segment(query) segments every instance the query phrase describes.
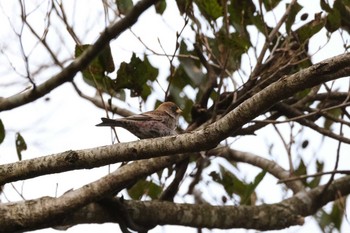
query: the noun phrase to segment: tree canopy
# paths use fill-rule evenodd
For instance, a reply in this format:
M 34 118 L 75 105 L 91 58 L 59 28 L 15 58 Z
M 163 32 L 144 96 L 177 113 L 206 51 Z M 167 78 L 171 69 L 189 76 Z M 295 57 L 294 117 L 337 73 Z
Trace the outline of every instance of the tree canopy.
M 176 1 L 154 0 L 113 0 L 98 1 L 21 1 L 9 3 L 1 2 L 1 19 L 4 23 L 4 33 L 1 37 L 0 126 L 0 232 L 27 231 L 48 228 L 70 230 L 72 226 L 88 223 L 114 223 L 124 232 L 146 232 L 163 225 L 189 226 L 201 233 L 202 229 L 232 229 L 281 230 L 293 226 L 303 229 L 307 224 L 305 218 L 312 219 L 312 228 L 327 232 L 340 231 L 349 225 L 346 216 L 346 198 L 350 191 L 350 180 L 347 155 L 350 148 L 349 80 L 350 72 L 349 34 L 350 28 L 350 2 L 346 0 L 324 1 L 302 1 L 263 0 L 259 1 L 180 0 Z M 137 112 L 153 110 L 163 101 L 173 101 L 183 110 L 176 135 L 142 140 L 128 137 L 118 128 L 100 130 L 95 127 L 101 117 L 116 118 L 129 116 Z M 70 179 L 78 182 L 77 186 L 65 186 L 61 174 L 68 174 L 67 183 Z M 46 174 L 53 178 L 48 182 L 39 182 Z M 29 185 L 31 181 L 39 183 L 39 188 Z M 91 175 L 87 182 L 83 179 Z

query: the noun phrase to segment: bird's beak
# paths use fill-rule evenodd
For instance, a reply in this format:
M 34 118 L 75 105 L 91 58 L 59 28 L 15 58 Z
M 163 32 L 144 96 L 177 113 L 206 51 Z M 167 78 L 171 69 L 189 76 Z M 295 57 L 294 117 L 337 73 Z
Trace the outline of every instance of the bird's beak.
M 176 113 L 181 114 L 183 111 L 179 108 L 177 108 Z

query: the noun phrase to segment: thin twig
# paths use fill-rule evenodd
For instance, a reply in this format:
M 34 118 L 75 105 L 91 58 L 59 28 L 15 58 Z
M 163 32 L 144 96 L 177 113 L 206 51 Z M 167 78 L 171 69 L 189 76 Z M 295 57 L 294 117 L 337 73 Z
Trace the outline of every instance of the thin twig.
M 350 102 L 346 102 L 348 103 L 344 103 L 326 108 L 322 109 L 318 109 L 313 112 L 294 117 L 289 118 L 285 120 L 254 120 L 251 122 L 262 123 L 267 123 L 278 124 L 292 122 L 298 120 L 307 118 L 311 116 L 323 113 L 334 109 L 350 106 Z M 340 120 L 339 121 L 339 122 L 349 124 L 348 122 L 344 122 Z
M 258 72 L 261 65 L 266 52 L 268 48 L 270 43 L 276 35 L 278 32 L 278 31 L 283 24 L 286 20 L 292 9 L 292 8 L 297 2 L 296 0 L 292 0 L 292 1 L 289 5 L 284 14 L 281 18 L 277 24 L 273 29 L 269 35 L 265 42 L 258 58 L 257 61 L 256 65 L 252 73 L 251 72 L 251 77 L 255 77 L 257 72 Z
M 335 170 L 333 171 L 323 172 L 319 172 L 312 174 L 302 175 L 294 177 L 286 178 L 287 179 L 282 179 L 277 182 L 278 184 L 282 183 L 286 183 L 292 181 L 300 180 L 308 178 L 317 177 L 327 175 L 341 174 L 350 175 L 350 170 Z

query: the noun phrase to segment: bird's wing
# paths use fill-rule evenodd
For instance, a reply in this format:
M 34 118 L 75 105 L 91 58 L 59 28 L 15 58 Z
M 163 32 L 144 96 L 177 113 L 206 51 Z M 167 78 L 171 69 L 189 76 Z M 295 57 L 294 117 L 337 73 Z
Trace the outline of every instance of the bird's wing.
M 139 115 L 134 115 L 124 118 L 125 119 L 137 121 L 161 121 L 162 119 L 162 117 L 156 114 L 150 114 L 150 115 L 146 112 L 147 113 L 137 114 Z

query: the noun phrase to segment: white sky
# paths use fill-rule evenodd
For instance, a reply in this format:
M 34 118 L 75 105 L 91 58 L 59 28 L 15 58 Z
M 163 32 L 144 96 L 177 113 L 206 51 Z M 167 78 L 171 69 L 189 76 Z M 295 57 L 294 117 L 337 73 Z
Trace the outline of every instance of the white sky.
M 82 149 L 111 144 L 111 134 L 108 128 L 101 129 L 94 126 L 104 114 L 103 110 L 98 109 L 90 103 L 78 97 L 71 85 L 67 83 L 48 94 L 49 100 L 40 99 L 32 103 L 10 111 L 2 112 L 0 116 L 7 130 L 5 140 L 0 146 L 0 163 L 16 162 L 17 158 L 14 141 L 15 133 L 19 131 L 28 144 L 28 150 L 23 153 L 24 159 L 28 159 L 60 152 L 72 149 Z M 168 1 L 168 6 L 163 18 L 155 14 L 153 8 L 141 16 L 136 25 L 131 29 L 149 46 L 158 52 L 162 52 L 157 39 L 170 55 L 175 47 L 175 32 L 181 30 L 184 21 L 178 15 L 173 1 Z M 52 176 L 44 176 L 33 179 L 12 183 L 18 190 L 22 190 L 26 199 L 36 198 L 47 195 L 52 196 L 60 195 L 70 189 L 80 187 L 107 174 L 109 167 L 63 173 Z M 246 136 L 234 140 L 232 148 L 240 150 L 248 151 L 277 161 L 288 169 L 287 157 L 281 141 L 271 127 L 259 131 L 257 136 Z M 104 27 L 104 23 L 100 13 L 96 13 L 96 2 L 102 8 L 99 0 L 83 1 L 75 1 L 76 9 L 70 13 L 69 1 L 65 1 L 68 17 L 75 16 L 75 25 L 82 24 L 78 31 L 79 35 L 84 38 L 83 43 L 92 43 Z M 334 155 L 338 144 L 333 140 L 321 138 L 319 134 L 306 130 L 302 133 L 304 139 L 311 140 L 308 148 L 302 151 L 293 151 L 295 162 L 301 154 L 305 162 L 312 164 L 315 160 L 315 155 L 319 159 L 327 161 L 325 170 L 333 170 L 334 162 Z M 18 2 L 0 0 L 2 6 L 5 12 L 0 12 L 0 23 L 4 25 L 0 39 L 0 48 L 6 52 L 9 45 L 12 52 L 8 56 L 19 72 L 23 72 L 23 61 L 17 59 L 18 53 L 16 39 L 10 27 L 6 27 L 8 21 L 4 17 L 4 13 L 8 16 L 17 17 L 16 26 L 19 22 Z M 130 32 L 126 32 L 111 44 L 116 68 L 123 61 L 129 61 L 132 52 L 136 52 L 140 56 L 146 49 Z M 23 91 L 19 86 L 25 87 L 26 80 L 18 78 L 16 74 L 7 72 L 9 65 L 5 58 L 0 56 L 0 72 L 2 76 L 0 84 L 16 82 L 14 86 L 0 86 L 1 96 L 7 96 Z M 264 202 L 273 203 L 282 199 L 280 190 L 282 186 L 276 184 L 276 179 L 267 175 L 257 189 Z M 335 33 L 330 43 L 313 57 L 314 61 L 320 61 L 327 57 L 343 53 L 338 45 L 340 37 Z M 99 225 L 91 224 L 77 226 L 70 229 L 66 232 L 94 232 L 103 230 L 105 232 L 120 232 L 117 224 L 109 224 Z M 239 164 L 240 174 L 220 159 L 215 159 L 221 164 L 234 171 L 236 175 L 251 181 L 260 170 L 248 165 Z M 149 60 L 160 69 L 159 77 L 164 81 L 168 73 L 169 62 L 165 57 L 149 56 Z M 59 38 L 52 37 L 52 42 L 58 45 L 56 49 L 61 52 L 62 59 L 74 51 L 74 41 L 69 41 L 63 46 Z M 279 232 L 318 232 L 314 222 L 306 219 L 306 224 L 301 227 L 292 227 Z M 195 232 L 195 229 L 172 226 L 158 227 L 151 232 Z M 348 169 L 350 147 L 343 144 L 339 169 Z M 299 13 L 308 12 L 310 20 L 314 13 L 321 12 L 320 8 L 315 6 L 315 1 L 301 1 L 310 5 Z M 5 190 L 6 197 L 11 201 L 22 200 L 8 184 Z M 79 74 L 75 79 L 85 93 L 93 95 L 95 90 L 84 84 Z M 322 37 L 317 37 L 317 43 L 311 43 L 309 51 L 314 51 L 325 43 L 326 39 Z M 117 129 L 125 142 L 136 139 L 126 131 Z M 46 79 L 58 71 L 58 69 L 47 71 L 38 77 L 38 81 Z M 138 113 L 138 99 L 133 99 L 127 108 Z M 287 140 L 291 129 L 286 125 L 280 125 L 281 132 Z M 281 13 L 285 9 L 282 4 L 277 11 L 275 18 L 279 19 Z M 41 64 L 40 50 L 37 57 L 33 58 L 34 64 Z M 271 158 L 265 145 L 274 144 Z M 194 36 L 190 30 L 185 30 L 184 35 L 190 39 Z M 151 98 L 162 99 L 164 95 L 160 91 Z M 43 24 L 42 19 L 38 18 L 36 27 L 40 28 Z M 205 171 L 207 175 L 215 169 L 214 165 Z M 142 111 L 151 110 L 153 106 L 146 105 Z M 44 229 L 36 232 L 55 232 L 51 229 Z M 206 196 L 210 199 L 212 193 L 210 188 Z M 350 229 L 344 222 L 344 232 Z M 34 44 L 31 40 L 27 40 L 26 45 Z M 348 87 L 348 81 L 344 79 L 344 86 Z M 295 127 L 292 132 L 297 132 L 300 127 Z M 182 197 L 178 196 L 177 201 L 183 201 Z M 233 232 L 225 231 L 214 230 L 214 232 Z M 217 189 L 214 184 L 208 187 Z M 62 31 L 62 37 L 68 36 Z M 57 28 L 58 32 L 65 29 Z M 350 135 L 348 129 L 345 135 Z M 312 166 L 309 171 L 314 172 Z M 204 175 L 204 179 L 211 180 Z M 274 17 L 270 15 L 271 21 Z

